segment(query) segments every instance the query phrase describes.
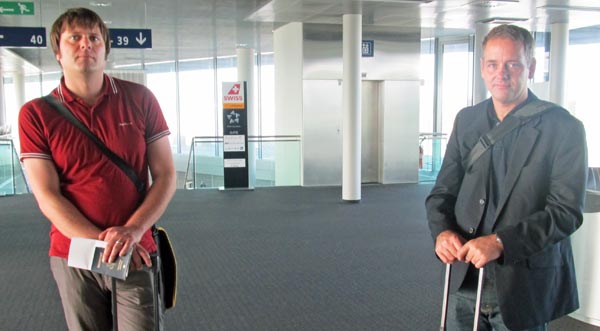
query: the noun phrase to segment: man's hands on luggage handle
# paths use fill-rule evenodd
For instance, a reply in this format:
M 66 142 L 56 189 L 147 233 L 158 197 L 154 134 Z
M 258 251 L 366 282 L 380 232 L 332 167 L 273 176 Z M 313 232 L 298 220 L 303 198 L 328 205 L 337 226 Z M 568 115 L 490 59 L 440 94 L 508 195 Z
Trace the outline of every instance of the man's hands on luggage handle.
M 476 268 L 480 268 L 484 266 L 489 262 L 498 259 L 501 255 L 503 251 L 503 247 L 502 243 L 498 242 L 495 234 L 483 236 L 467 241 L 455 232 L 450 230 L 446 230 L 439 234 L 436 239 L 435 246 L 435 252 L 442 262 L 449 264 L 459 261 L 467 263 L 472 263 Z

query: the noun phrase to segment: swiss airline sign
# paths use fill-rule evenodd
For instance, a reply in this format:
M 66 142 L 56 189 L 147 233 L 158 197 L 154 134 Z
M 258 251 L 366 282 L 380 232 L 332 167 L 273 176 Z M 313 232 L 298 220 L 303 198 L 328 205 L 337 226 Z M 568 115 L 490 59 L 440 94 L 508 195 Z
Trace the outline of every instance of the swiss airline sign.
M 229 84 L 223 83 L 223 109 L 245 109 L 244 90 L 244 85 L 239 83 L 231 83 Z

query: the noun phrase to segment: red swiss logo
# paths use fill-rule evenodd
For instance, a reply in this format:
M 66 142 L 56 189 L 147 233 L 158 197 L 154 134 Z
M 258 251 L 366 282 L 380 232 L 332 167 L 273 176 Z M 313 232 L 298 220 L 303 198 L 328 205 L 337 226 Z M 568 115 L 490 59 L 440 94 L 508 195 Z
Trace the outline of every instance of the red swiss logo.
M 240 84 L 234 84 L 233 86 L 228 93 L 228 95 L 238 95 L 240 91 Z

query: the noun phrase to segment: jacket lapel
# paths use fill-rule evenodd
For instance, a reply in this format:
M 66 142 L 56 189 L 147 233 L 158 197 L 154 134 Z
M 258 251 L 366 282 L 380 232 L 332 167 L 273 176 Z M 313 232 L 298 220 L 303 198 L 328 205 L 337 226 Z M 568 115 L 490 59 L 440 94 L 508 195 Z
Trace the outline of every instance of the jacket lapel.
M 539 118 L 530 124 L 522 126 L 517 138 L 518 143 L 513 148 L 502 190 L 502 195 L 499 200 L 494 220 L 496 221 L 508 199 L 527 160 L 530 155 L 539 135 L 539 131 L 533 126 L 539 122 Z

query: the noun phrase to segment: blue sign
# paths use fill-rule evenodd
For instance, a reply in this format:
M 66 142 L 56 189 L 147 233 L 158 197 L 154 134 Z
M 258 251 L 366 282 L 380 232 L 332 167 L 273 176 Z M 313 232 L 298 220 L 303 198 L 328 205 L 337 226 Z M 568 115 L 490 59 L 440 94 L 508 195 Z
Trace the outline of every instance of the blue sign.
M 145 49 L 152 48 L 152 35 L 150 29 L 114 29 L 110 28 L 109 31 L 110 36 L 111 48 L 126 48 Z
M 374 41 L 372 40 L 363 40 L 362 43 L 362 57 L 373 57 L 374 55 Z
M 46 29 L 43 27 L 4 27 L 0 26 L 0 47 L 46 47 Z

